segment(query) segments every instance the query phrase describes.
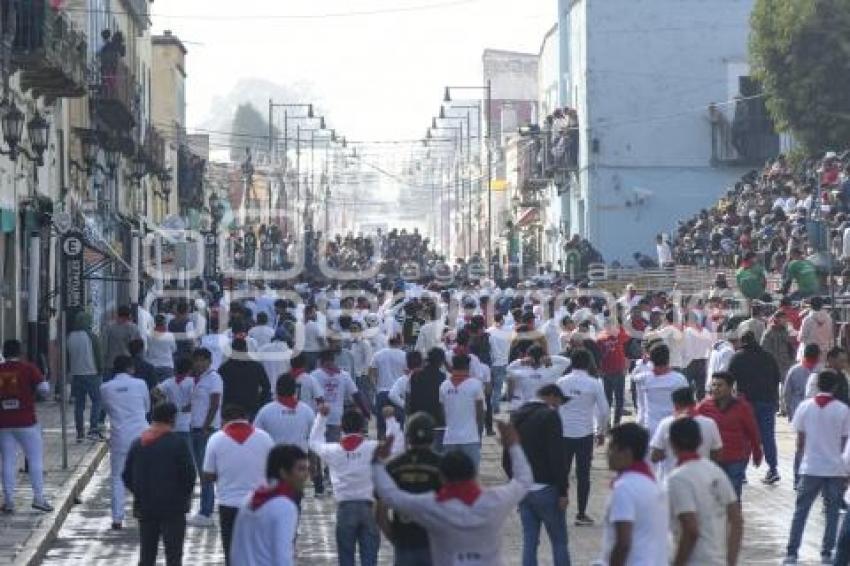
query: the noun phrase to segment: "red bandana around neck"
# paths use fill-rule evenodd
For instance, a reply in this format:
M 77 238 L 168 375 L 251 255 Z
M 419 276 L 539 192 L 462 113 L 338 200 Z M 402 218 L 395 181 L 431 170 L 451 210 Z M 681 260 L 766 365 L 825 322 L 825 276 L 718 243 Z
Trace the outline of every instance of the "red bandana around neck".
M 468 373 L 463 375 L 453 375 L 450 377 L 450 381 L 454 387 L 458 387 L 469 377 Z
M 474 504 L 480 496 L 482 492 L 480 485 L 474 480 L 467 480 L 456 482 L 448 483 L 442 486 L 436 493 L 436 502 L 444 502 L 453 499 L 457 499 L 469 507 Z
M 306 373 L 306 370 L 303 368 L 292 368 L 290 372 L 293 378 L 297 379 L 302 375 Z
M 262 487 L 254 491 L 251 499 L 250 506 L 252 510 L 256 510 L 269 501 L 277 497 L 286 497 L 293 501 L 297 506 L 300 501 L 300 497 L 296 491 L 286 482 L 281 482 L 274 486 L 268 486 Z
M 642 460 L 633 463 L 632 465 L 620 472 L 617 477 L 621 477 L 625 474 L 631 472 L 640 474 L 644 475 L 654 481 L 655 481 L 655 477 L 650 467 L 647 462 Z
M 697 451 L 683 451 L 678 453 L 677 466 L 680 466 L 688 462 L 697 460 L 701 459 Z
M 239 444 L 243 444 L 254 432 L 254 427 L 247 421 L 233 421 L 225 425 L 223 429 L 226 435 Z
M 820 393 L 814 396 L 814 400 L 818 407 L 823 408 L 836 399 L 830 394 L 824 393 Z
M 290 409 L 295 409 L 297 405 L 298 401 L 297 397 L 293 396 L 277 396 L 277 401 L 286 407 Z
M 336 375 L 340 373 L 340 369 L 336 367 L 328 367 L 324 366 L 323 365 L 322 370 L 329 375 Z
M 812 370 L 816 367 L 818 362 L 818 358 L 804 358 L 802 362 L 802 366 L 807 369 L 811 371 Z
M 364 435 L 358 434 L 349 434 L 343 436 L 340 440 L 340 444 L 343 449 L 347 452 L 351 452 L 355 450 L 362 444 L 365 439 Z
M 657 367 L 653 367 L 653 371 L 654 375 L 659 376 L 667 374 L 670 370 L 669 366 L 661 366 Z
M 161 423 L 154 422 L 150 427 L 141 434 L 140 438 L 140 442 L 143 447 L 151 445 L 157 441 L 172 430 L 171 426 Z

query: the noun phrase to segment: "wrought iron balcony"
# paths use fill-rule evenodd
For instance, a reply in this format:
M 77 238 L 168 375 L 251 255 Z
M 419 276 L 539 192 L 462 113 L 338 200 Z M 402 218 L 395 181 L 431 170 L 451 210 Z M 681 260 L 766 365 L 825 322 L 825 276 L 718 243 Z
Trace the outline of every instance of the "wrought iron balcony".
M 165 155 L 166 143 L 165 139 L 155 127 L 148 125 L 146 129 L 143 151 L 148 162 L 152 169 L 159 172 L 163 172 L 166 168 Z
M 104 47 L 98 55 L 98 67 L 97 71 L 98 79 L 93 87 L 94 97 L 94 110 L 97 116 L 110 128 L 117 131 L 127 132 L 135 126 L 135 109 L 137 102 L 138 89 L 134 76 L 121 57 L 116 54 L 106 52 Z
M 13 70 L 21 70 L 21 86 L 24 91 L 33 90 L 35 96 L 75 98 L 87 93 L 86 72 L 86 54 L 87 44 L 85 35 L 76 29 L 65 14 L 51 7 L 49 0 L 1 0 L 4 37 L 11 37 L 11 59 Z

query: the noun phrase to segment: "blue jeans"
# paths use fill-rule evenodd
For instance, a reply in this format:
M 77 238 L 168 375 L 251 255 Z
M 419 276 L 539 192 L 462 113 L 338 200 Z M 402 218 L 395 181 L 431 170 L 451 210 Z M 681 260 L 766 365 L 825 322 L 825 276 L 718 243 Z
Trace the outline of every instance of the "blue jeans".
M 191 431 L 192 447 L 192 452 L 194 459 L 198 476 L 202 478 L 205 449 L 209 435 L 200 429 L 194 429 Z M 199 513 L 207 517 L 211 517 L 214 509 L 214 482 L 201 480 L 200 507 Z
M 775 438 L 775 421 L 778 408 L 777 403 L 767 402 L 752 402 L 761 438 L 765 461 L 768 465 L 770 471 L 776 471 L 777 465 L 777 450 Z
M 554 566 L 570 566 L 566 520 L 566 514 L 558 506 L 559 494 L 556 486 L 548 486 L 542 489 L 534 491 L 529 491 L 519 505 L 519 511 L 523 532 L 523 547 L 522 566 L 537 566 L 538 562 L 537 558 L 541 524 L 545 526 L 552 548 Z
M 846 513 L 844 518 L 837 542 L 834 560 L 834 566 L 850 566 L 850 513 Z
M 403 408 L 397 407 L 389 400 L 389 391 L 381 391 L 376 394 L 375 411 L 377 418 L 377 426 L 378 438 L 382 440 L 385 438 L 386 432 L 386 422 L 382 412 L 383 407 L 387 406 L 391 406 L 395 408 L 395 416 L 400 425 L 403 426 L 404 418 L 404 413 Z
M 430 549 L 428 546 L 421 548 L 405 548 L 396 546 L 394 549 L 394 566 L 432 566 L 433 563 L 431 557 Z
M 338 566 L 356 566 L 355 551 L 359 545 L 360 566 L 376 566 L 378 553 L 380 545 L 380 535 L 374 514 L 372 501 L 343 501 L 338 504 L 336 518 L 336 538 L 338 553 Z
M 839 477 L 825 477 L 806 475 L 800 475 L 797 491 L 795 508 L 787 548 L 787 555 L 796 557 L 798 552 L 809 512 L 815 500 L 819 494 L 823 494 L 826 519 L 826 523 L 822 541 L 821 552 L 822 557 L 830 557 L 836 542 L 839 514 L 839 509 L 843 491 L 844 479 Z
M 724 471 L 729 479 L 737 495 L 739 501 L 741 500 L 742 488 L 746 475 L 746 471 L 748 464 L 748 460 L 742 460 L 733 462 L 721 463 L 720 466 Z
M 481 443 L 469 443 L 467 444 L 443 444 L 443 454 L 453 451 L 460 451 L 467 455 L 472 461 L 477 472 L 479 467 L 481 454 Z
M 101 409 L 100 386 L 102 381 L 100 375 L 76 375 L 72 377 L 71 393 L 74 399 L 74 417 L 77 436 L 84 436 L 84 415 L 87 395 L 91 402 L 91 407 L 89 423 L 89 431 L 95 431 L 99 429 L 99 417 Z
M 500 404 L 502 397 L 503 384 L 505 379 L 507 366 L 493 366 L 491 369 L 491 381 L 492 385 L 491 402 L 493 414 L 499 414 Z
M 625 374 L 609 374 L 603 375 L 603 384 L 607 401 L 609 405 L 613 410 L 613 421 L 615 425 L 619 424 L 624 412 L 625 392 Z

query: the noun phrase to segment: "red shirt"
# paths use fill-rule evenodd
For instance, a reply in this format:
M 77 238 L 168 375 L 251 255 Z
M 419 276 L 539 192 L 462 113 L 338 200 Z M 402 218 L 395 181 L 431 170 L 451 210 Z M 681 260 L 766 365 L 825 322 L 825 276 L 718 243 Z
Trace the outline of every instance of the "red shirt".
M 697 413 L 713 419 L 717 424 L 721 437 L 723 445 L 720 463 L 729 463 L 738 461 L 749 460 L 751 455 L 754 461 L 761 461 L 762 457 L 761 441 L 759 432 L 752 407 L 747 401 L 741 398 L 734 398 L 725 410 L 721 410 L 712 398 L 706 398 L 697 407 Z
M 607 330 L 603 330 L 597 337 L 597 343 L 601 352 L 600 371 L 603 375 L 613 375 L 624 374 L 627 366 L 627 362 L 625 354 L 625 345 L 629 342 L 630 338 L 624 328 L 620 327 L 617 336 Z
M 28 362 L 13 360 L 0 364 L 0 428 L 17 428 L 33 426 L 37 423 L 35 408 L 35 393 L 39 384 L 45 380 L 44 376 L 36 366 Z

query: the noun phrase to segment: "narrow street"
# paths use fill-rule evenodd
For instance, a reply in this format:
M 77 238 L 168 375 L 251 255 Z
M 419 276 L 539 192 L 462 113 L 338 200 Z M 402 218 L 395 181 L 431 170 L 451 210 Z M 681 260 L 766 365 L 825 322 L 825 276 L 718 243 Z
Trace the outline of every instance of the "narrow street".
M 76 506 L 66 521 L 44 562 L 51 565 L 96 565 L 133 564 L 138 556 L 137 532 L 134 520 L 129 520 L 123 531 L 111 531 L 109 512 L 109 459 L 103 462 L 83 495 L 81 505 Z M 760 484 L 761 470 L 749 469 L 749 483 L 744 490 L 745 533 L 741 563 L 745 565 L 779 564 L 783 559 L 795 494 L 791 487 L 793 446 L 791 432 L 786 422 L 777 424 L 781 458 L 780 469 L 783 479 L 777 486 L 769 487 Z M 334 534 L 334 506 L 332 498 L 316 499 L 309 492 L 304 501 L 298 539 L 299 564 L 314 566 L 331 566 L 337 564 Z M 602 531 L 600 524 L 611 475 L 605 467 L 604 450 L 597 450 L 594 461 L 589 514 L 598 521 L 595 527 L 569 527 L 571 557 L 574 565 L 589 565 L 597 556 L 601 545 Z M 188 527 L 185 548 L 185 564 L 224 564 L 217 529 Z M 812 511 L 801 551 L 801 564 L 819 564 L 819 542 L 823 527 L 820 505 L 816 504 Z M 512 514 L 505 528 L 504 555 L 508 566 L 520 566 L 522 538 L 518 514 Z M 494 438 L 487 438 L 483 452 L 482 479 L 487 484 L 502 482 L 504 475 L 500 466 L 500 449 Z M 385 540 L 379 556 L 381 565 L 392 565 L 392 549 Z M 541 564 L 551 564 L 547 540 L 544 533 L 539 555 Z M 569 496 L 574 500 L 574 490 Z

